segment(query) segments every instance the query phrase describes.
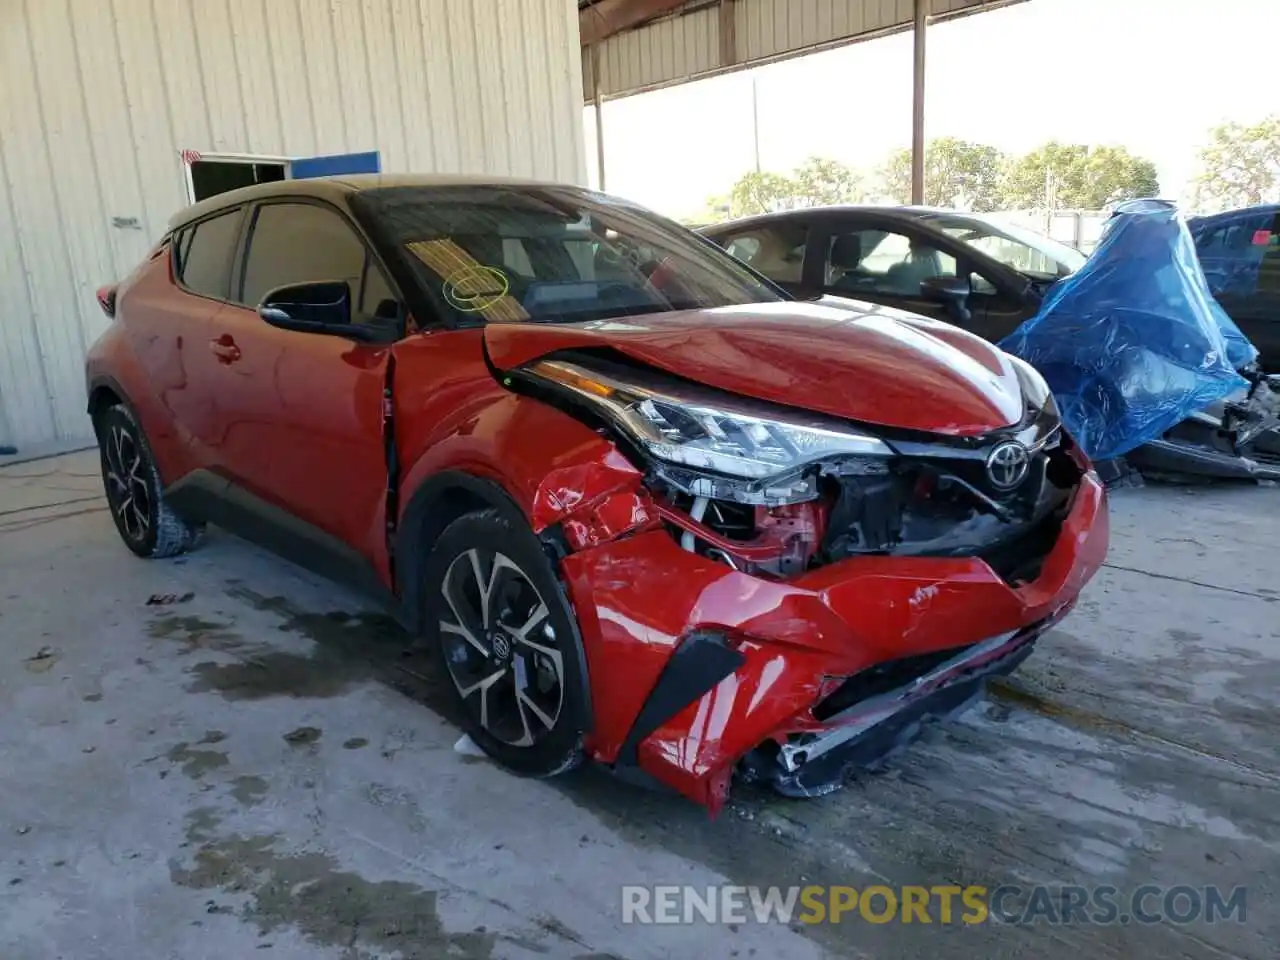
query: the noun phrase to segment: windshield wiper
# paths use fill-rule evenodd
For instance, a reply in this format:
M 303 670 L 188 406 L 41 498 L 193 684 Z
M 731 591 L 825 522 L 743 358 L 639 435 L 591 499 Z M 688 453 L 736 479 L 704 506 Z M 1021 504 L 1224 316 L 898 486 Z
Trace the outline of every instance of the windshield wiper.
M 524 322 L 547 323 L 581 323 L 676 311 L 689 308 L 653 304 L 651 305 L 635 305 L 613 308 L 550 313 L 531 316 Z

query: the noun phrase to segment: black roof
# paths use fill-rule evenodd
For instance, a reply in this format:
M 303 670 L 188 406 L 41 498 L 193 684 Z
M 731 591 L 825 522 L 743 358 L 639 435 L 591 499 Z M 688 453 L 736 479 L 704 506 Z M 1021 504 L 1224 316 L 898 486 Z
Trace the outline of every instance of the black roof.
M 349 194 L 382 188 L 405 187 L 490 186 L 499 187 L 528 187 L 565 186 L 535 180 L 474 175 L 407 174 L 354 174 L 309 179 L 276 181 L 245 187 L 222 193 L 185 208 L 174 215 L 169 222 L 169 229 L 173 230 L 218 211 L 268 197 L 294 196 L 327 199 L 333 202 L 342 202 Z
M 1240 208 L 1213 214 L 1209 214 L 1190 218 L 1188 222 L 1193 222 L 1198 225 L 1211 225 L 1221 222 L 1231 221 L 1239 217 L 1244 217 L 1254 215 L 1280 215 L 1280 204 L 1266 204 Z
M 912 220 L 928 220 L 942 217 L 982 221 L 982 215 L 948 209 L 922 206 L 892 205 L 830 205 L 804 208 L 748 216 L 700 228 L 700 232 L 706 233 L 739 228 L 755 224 L 815 215 L 823 216 L 845 214 L 869 215 L 887 219 Z

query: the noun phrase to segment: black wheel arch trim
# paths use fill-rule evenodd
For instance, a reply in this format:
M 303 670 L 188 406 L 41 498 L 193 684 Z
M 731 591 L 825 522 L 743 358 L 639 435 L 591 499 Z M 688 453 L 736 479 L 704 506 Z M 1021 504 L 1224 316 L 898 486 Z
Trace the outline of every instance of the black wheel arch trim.
M 137 420 L 137 413 L 127 393 L 116 379 L 109 374 L 99 373 L 88 380 L 86 392 L 86 412 L 92 417 L 94 413 L 94 396 L 102 389 L 110 390 Z
M 463 514 L 487 508 L 497 509 L 510 519 L 528 523 L 523 513 L 504 488 L 494 482 L 460 471 L 443 471 L 424 479 L 408 498 L 394 530 L 397 580 L 396 591 L 419 630 L 424 622 L 421 589 L 426 558 L 431 544 L 422 542 L 426 533 L 431 530 L 437 537 L 450 522 Z M 440 506 L 452 498 L 462 500 L 459 511 L 453 514 L 440 514 Z M 432 531 L 432 519 L 436 528 Z
M 723 632 L 711 629 L 699 629 L 688 634 L 670 656 L 636 716 L 615 760 L 616 768 L 637 767 L 639 744 L 665 722 L 713 689 L 745 663 L 745 657 L 740 651 L 730 647 Z
M 451 470 L 434 474 L 423 481 L 409 497 L 395 532 L 397 592 L 401 606 L 417 634 L 425 628 L 425 599 L 422 591 L 426 560 L 435 537 L 425 543 L 428 530 L 438 536 L 449 523 L 465 514 L 485 509 L 494 509 L 510 522 L 528 527 L 529 519 L 510 494 L 499 483 L 461 471 Z M 556 574 L 556 587 L 567 610 L 573 639 L 572 650 L 565 651 L 567 681 L 573 684 L 578 693 L 579 715 L 575 719 L 582 733 L 589 733 L 593 727 L 594 713 L 588 668 L 580 630 L 571 599 L 558 575 L 558 565 L 564 551 L 558 528 L 552 527 L 536 538 Z M 453 499 L 457 510 L 441 512 L 441 506 Z
M 106 373 L 101 373 L 92 377 L 87 384 L 86 410 L 92 420 L 96 438 L 97 424 L 94 415 L 94 396 L 100 390 L 105 389 L 111 391 L 139 427 L 143 441 L 157 471 L 160 475 L 162 484 L 167 487 L 174 482 L 174 478 L 166 477 L 160 463 L 156 458 L 153 443 L 153 437 L 148 432 L 147 425 L 129 394 L 115 377 Z M 160 431 L 157 436 L 163 435 Z

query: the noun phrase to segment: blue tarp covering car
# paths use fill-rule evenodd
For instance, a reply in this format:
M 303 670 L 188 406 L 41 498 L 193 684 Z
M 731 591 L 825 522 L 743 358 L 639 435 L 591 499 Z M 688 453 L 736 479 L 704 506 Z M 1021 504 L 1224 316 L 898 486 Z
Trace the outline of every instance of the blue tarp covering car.
M 1112 217 L 1095 252 L 1081 269 L 1052 287 L 1038 314 L 1002 342 L 1001 347 L 1037 367 L 1053 391 L 1068 429 L 1094 460 L 1110 460 L 1163 437 L 1175 426 L 1219 402 L 1248 391 L 1251 385 L 1240 372 L 1252 365 L 1258 353 L 1211 295 L 1190 232 L 1174 205 L 1153 199 L 1123 203 Z

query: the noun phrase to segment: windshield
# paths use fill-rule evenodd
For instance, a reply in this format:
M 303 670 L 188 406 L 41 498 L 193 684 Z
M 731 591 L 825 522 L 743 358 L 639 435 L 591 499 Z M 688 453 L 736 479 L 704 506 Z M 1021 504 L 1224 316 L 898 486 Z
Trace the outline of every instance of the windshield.
M 353 199 L 353 206 L 405 253 L 442 313 L 454 320 L 573 322 L 677 310 L 734 306 L 787 299 L 785 294 L 707 240 L 633 204 L 586 190 L 553 186 L 461 185 L 379 188 L 363 192 Z
M 984 218 L 939 216 L 930 219 L 931 224 L 950 236 L 969 245 L 1018 272 L 1036 278 L 1056 279 L 1068 276 L 1083 266 L 1087 258 L 1075 249 L 1038 233 L 1009 224 L 993 222 Z

